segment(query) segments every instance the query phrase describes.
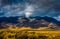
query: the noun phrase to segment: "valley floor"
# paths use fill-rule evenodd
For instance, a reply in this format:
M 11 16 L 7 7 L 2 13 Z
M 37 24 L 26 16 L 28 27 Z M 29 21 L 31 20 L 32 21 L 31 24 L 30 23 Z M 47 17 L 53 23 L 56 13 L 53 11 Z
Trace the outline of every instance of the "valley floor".
M 36 29 L 24 28 L 19 28 L 21 29 L 15 28 L 16 29 L 11 28 L 9 29 L 0 29 L 0 39 L 60 39 L 60 30 L 40 30 Z

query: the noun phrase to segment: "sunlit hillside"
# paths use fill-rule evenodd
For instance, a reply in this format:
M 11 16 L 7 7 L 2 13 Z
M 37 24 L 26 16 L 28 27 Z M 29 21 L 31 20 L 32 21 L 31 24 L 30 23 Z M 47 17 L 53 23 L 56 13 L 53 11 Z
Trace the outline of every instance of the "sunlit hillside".
M 51 29 L 47 30 L 46 28 L 48 27 L 35 29 L 28 27 L 24 27 L 20 28 L 16 27 L 12 28 L 14 27 L 10 27 L 5 29 L 0 29 L 0 39 L 60 39 L 60 30 L 49 30 Z

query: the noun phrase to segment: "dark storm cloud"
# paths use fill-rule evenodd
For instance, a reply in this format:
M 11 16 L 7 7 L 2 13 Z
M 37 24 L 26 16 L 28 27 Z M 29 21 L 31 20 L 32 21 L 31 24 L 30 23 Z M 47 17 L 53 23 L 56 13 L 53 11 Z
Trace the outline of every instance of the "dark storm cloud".
M 34 10 L 33 14 L 30 15 L 37 16 L 35 15 L 44 16 L 48 16 L 52 17 L 53 15 L 53 17 L 58 16 L 60 15 L 60 0 L 0 0 L 0 6 L 4 6 L 0 9 L 4 9 L 2 10 L 0 10 L 1 11 L 0 14 L 1 12 L 0 16 L 1 14 L 2 16 L 5 15 L 6 16 L 5 12 L 6 13 L 8 13 L 15 16 L 18 16 L 20 15 L 20 13 L 25 11 L 26 7 L 27 5 L 27 7 L 31 6 L 30 9 L 31 7 L 35 9 Z M 19 6 L 19 4 L 20 4 L 20 5 Z M 33 6 L 32 7 L 32 5 L 33 5 Z M 14 7 L 15 6 L 17 7 Z M 13 12 L 12 13 L 12 11 L 13 11 Z M 3 14 L 3 13 L 4 13 L 5 14 Z M 18 14 L 19 14 L 19 15 L 18 15 Z
M 30 1 L 32 1 L 32 3 L 37 4 L 38 7 L 38 10 L 36 10 L 36 14 L 37 14 L 37 12 L 40 14 L 40 17 L 42 15 L 42 16 L 46 16 L 47 15 L 47 16 L 51 16 L 52 17 L 53 16 L 54 17 L 54 16 L 57 16 L 60 15 L 60 0 L 37 0 L 37 1 L 36 0 L 33 0 L 34 1 L 30 0 Z M 40 11 L 40 10 L 42 10 Z M 41 9 L 42 8 L 42 9 Z M 39 11 L 39 12 L 38 11 Z
M 60 15 L 60 3 L 59 5 L 60 1 L 58 0 L 25 0 L 31 4 L 35 4 L 39 7 L 35 9 L 37 10 L 34 12 L 36 15 L 44 16 L 48 15 L 46 16 L 56 16 Z M 37 15 L 37 13 L 38 13 L 38 14 Z

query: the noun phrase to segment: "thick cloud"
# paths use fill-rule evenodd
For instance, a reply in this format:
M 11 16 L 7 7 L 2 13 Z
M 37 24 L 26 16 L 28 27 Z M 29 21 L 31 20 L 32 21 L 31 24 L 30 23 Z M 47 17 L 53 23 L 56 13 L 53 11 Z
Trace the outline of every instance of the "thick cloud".
M 5 16 L 6 17 L 13 16 L 17 16 L 26 15 L 27 17 L 32 16 L 45 16 L 56 17 L 60 16 L 60 0 L 0 0 L 0 17 Z

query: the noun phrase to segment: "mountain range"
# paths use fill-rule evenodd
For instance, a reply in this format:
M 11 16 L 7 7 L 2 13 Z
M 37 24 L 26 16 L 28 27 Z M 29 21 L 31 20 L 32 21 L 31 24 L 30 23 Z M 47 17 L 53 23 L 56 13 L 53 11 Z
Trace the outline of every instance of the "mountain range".
M 17 16 L 19 17 L 0 17 L 0 28 L 4 28 L 9 27 L 9 24 L 11 27 L 11 24 L 14 28 L 15 26 L 18 27 L 29 27 L 34 28 L 45 27 L 49 27 L 53 29 L 53 28 L 60 27 L 60 21 L 58 21 L 55 19 L 50 17 L 44 16 L 46 17 L 38 17 L 40 16 L 26 18 L 27 17 L 21 16 Z

